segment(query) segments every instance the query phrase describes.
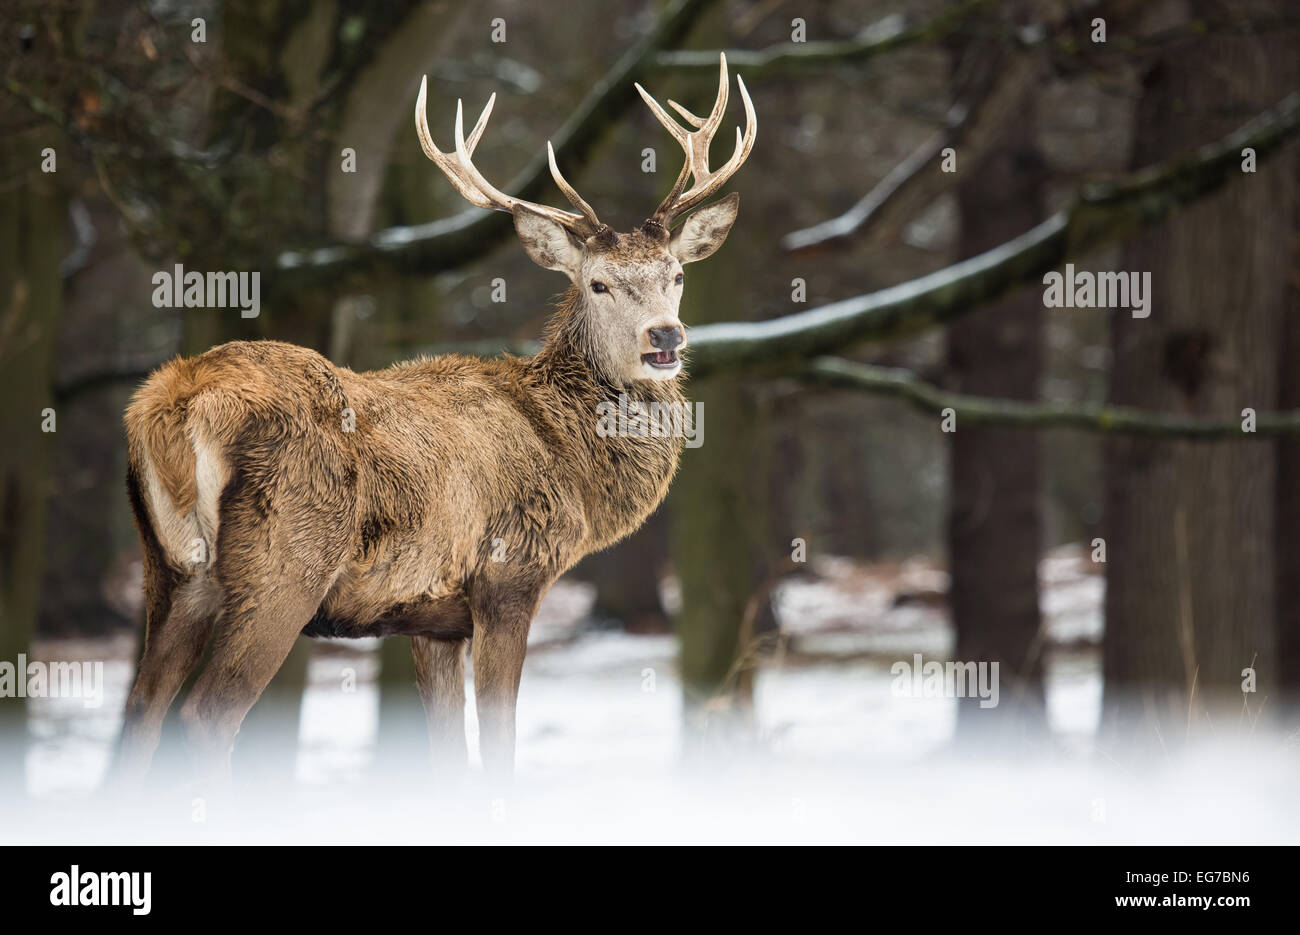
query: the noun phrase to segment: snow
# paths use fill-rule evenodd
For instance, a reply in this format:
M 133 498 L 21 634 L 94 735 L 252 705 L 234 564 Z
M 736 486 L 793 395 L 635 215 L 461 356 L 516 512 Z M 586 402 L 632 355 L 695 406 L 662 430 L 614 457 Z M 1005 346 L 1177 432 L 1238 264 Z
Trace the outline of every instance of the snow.
M 30 800 L 0 802 L 0 841 L 361 842 L 896 842 L 900 843 L 1296 841 L 1300 831 L 1291 785 L 1300 750 L 1263 733 L 1242 749 L 1197 750 L 1136 777 L 1097 749 L 1102 580 L 1081 549 L 1052 552 L 1042 563 L 1048 716 L 1061 752 L 1016 762 L 956 755 L 950 744 L 957 713 L 954 698 L 896 698 L 889 665 L 916 652 L 943 660 L 953 641 L 944 608 L 925 597 L 946 587 L 944 572 L 921 560 L 882 567 L 828 559 L 778 587 L 775 598 L 785 646 L 758 673 L 755 691 L 756 740 L 721 740 L 710 753 L 685 754 L 675 638 L 589 629 L 585 624 L 592 597 L 589 586 L 562 580 L 546 599 L 534 628 L 519 700 L 517 778 L 509 792 L 487 790 L 476 766 L 451 790 L 436 786 L 422 744 L 406 752 L 415 778 L 376 779 L 372 769 L 378 709 L 375 641 L 328 641 L 312 657 L 303 703 L 294 783 L 243 788 L 234 800 L 203 798 L 182 779 L 139 804 L 106 810 L 95 793 L 106 768 L 134 666 L 134 640 L 44 642 L 33 651 L 44 658 L 105 660 L 104 706 L 87 710 L 78 699 L 33 699 L 27 770 Z M 476 740 L 471 681 L 467 718 L 472 752 Z M 901 592 L 923 599 L 895 601 Z

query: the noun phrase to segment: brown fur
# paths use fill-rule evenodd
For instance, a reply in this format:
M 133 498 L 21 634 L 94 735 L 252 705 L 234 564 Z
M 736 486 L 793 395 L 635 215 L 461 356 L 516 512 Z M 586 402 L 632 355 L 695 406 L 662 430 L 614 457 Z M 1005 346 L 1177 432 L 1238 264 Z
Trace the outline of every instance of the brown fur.
M 223 744 L 256 696 L 261 672 L 269 679 L 297 634 L 358 636 L 398 634 L 452 641 L 459 649 L 474 634 L 477 680 L 505 686 L 482 703 L 510 709 L 513 736 L 513 700 L 528 622 L 549 584 L 583 556 L 630 534 L 663 499 L 677 464 L 681 439 L 597 436 L 597 405 L 626 391 L 633 400 L 684 402 L 675 381 L 613 385 L 595 374 L 590 357 L 591 325 L 571 288 L 536 357 L 486 360 L 455 355 L 411 361 L 366 374 L 335 366 L 314 351 L 276 342 L 234 342 L 162 367 L 139 389 L 126 412 L 133 508 L 145 547 L 150 651 L 163 631 L 185 629 L 186 619 L 173 625 L 172 596 L 182 587 L 209 587 L 220 624 L 213 658 L 182 713 L 199 744 L 225 718 L 212 741 Z M 215 529 L 203 528 L 194 440 L 200 439 L 224 469 Z M 183 516 L 196 540 L 212 534 L 210 567 L 159 541 L 160 511 Z M 134 716 L 161 723 L 161 714 L 138 683 L 130 708 Z M 296 608 L 297 618 L 267 619 L 266 593 L 285 589 L 283 608 Z M 508 645 L 499 674 L 485 648 L 498 639 Z M 150 499 L 142 481 L 152 469 L 166 500 Z M 192 644 L 173 662 L 187 672 L 199 661 Z M 420 682 L 428 705 L 436 677 L 431 667 Z M 154 729 L 137 730 L 141 749 L 157 742 Z M 416 656 L 426 668 L 435 653 L 425 643 Z M 345 409 L 355 415 L 355 431 L 343 431 Z M 166 685 L 168 704 L 184 677 Z M 506 560 L 493 561 L 497 539 Z M 261 641 L 269 630 L 276 651 Z
M 678 316 L 684 264 L 706 257 L 720 246 L 737 214 L 736 194 L 693 213 L 673 234 L 655 219 L 628 235 L 601 229 L 582 241 L 567 224 L 518 204 L 512 212 L 524 248 L 539 265 L 566 272 L 573 284 L 549 326 L 542 350 L 535 357 L 488 360 L 448 354 L 362 374 L 334 365 L 313 350 L 276 342 L 233 342 L 159 368 L 137 392 L 126 412 L 131 504 L 144 547 L 147 632 L 144 653 L 128 703 L 116 776 L 133 786 L 148 768 L 168 708 L 212 641 L 212 652 L 182 709 L 181 718 L 208 771 L 224 779 L 235 733 L 299 636 L 409 635 L 434 747 L 463 762 L 463 650 L 471 637 L 482 759 L 492 772 L 507 773 L 513 763 L 515 705 L 531 619 L 550 584 L 579 559 L 633 532 L 666 495 L 684 440 L 660 436 L 603 437 L 598 431 L 603 402 L 685 403 L 676 383 L 685 334 Z

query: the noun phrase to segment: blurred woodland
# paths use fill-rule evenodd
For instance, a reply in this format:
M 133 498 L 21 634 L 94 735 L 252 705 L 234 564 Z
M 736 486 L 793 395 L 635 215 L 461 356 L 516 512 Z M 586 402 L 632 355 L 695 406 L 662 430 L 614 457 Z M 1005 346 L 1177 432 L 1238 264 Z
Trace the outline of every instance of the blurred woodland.
M 691 329 L 690 397 L 704 404 L 704 446 L 687 451 L 667 502 L 639 533 L 569 573 L 595 590 L 585 628 L 676 634 L 687 738 L 741 736 L 752 719 L 755 673 L 793 648 L 777 597 L 788 582 L 817 579 L 822 558 L 881 568 L 923 555 L 948 574 L 933 589 L 898 589 L 894 602 L 934 602 L 952 623 L 952 658 L 1001 663 L 1002 704 L 958 703 L 957 741 L 1046 742 L 1041 558 L 1053 548 L 1077 543 L 1105 580 L 1104 633 L 1093 645 L 1105 685 L 1099 732 L 1112 744 L 1169 745 L 1230 723 L 1300 729 L 1300 146 L 1300 11 L 1291 0 L 628 0 L 567 4 L 407 0 L 370 5 L 321 0 L 9 0 L 0 11 L 0 374 L 0 659 L 13 660 L 40 639 L 135 634 L 142 623 L 139 546 L 124 492 L 123 409 L 134 388 L 158 363 L 233 339 L 272 338 L 307 345 L 357 370 L 447 348 L 523 352 L 538 338 L 560 279 L 528 262 L 505 215 L 470 209 L 420 150 L 411 119 L 420 76 L 429 75 L 429 126 L 449 148 L 457 98 L 471 115 L 496 91 L 495 119 L 475 162 L 508 193 L 562 205 L 545 166 L 549 138 L 565 174 L 618 230 L 640 223 L 673 183 L 681 153 L 635 94 L 633 81 L 699 112 L 716 93 L 718 49 L 750 88 L 762 127 L 752 156 L 728 187 L 742 194 L 741 214 L 725 248 L 688 273 L 681 317 Z M 1042 275 L 1069 262 L 1079 270 L 1151 272 L 1150 318 L 1121 309 L 1044 308 Z M 155 308 L 152 275 L 180 263 L 188 270 L 259 270 L 262 310 Z M 379 652 L 381 720 L 418 706 L 405 638 L 388 639 Z M 274 684 L 285 699 L 297 698 L 315 645 L 304 639 Z M 4 731 L 24 732 L 22 699 L 0 699 Z

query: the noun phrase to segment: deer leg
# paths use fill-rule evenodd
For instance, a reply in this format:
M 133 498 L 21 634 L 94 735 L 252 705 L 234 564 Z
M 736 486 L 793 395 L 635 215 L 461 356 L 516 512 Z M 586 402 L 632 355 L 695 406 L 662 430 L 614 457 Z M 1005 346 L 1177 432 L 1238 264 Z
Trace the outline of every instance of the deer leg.
M 485 772 L 495 780 L 507 780 L 513 771 L 515 747 L 515 709 L 534 604 L 525 611 L 518 608 L 496 611 L 488 620 L 488 613 L 475 611 L 473 615 L 473 640 L 472 645 L 476 707 L 478 716 L 480 752 Z
M 181 710 L 182 723 L 204 775 L 220 787 L 229 783 L 230 757 L 236 735 L 246 715 L 286 660 L 299 635 L 321 604 L 341 566 L 347 545 L 346 487 L 294 488 L 285 481 L 269 490 L 251 487 L 238 474 L 222 500 L 216 576 L 223 592 L 222 616 L 210 655 Z M 277 515 L 267 516 L 264 501 L 278 502 Z M 329 463 L 325 453 L 319 456 L 318 467 Z M 278 516 L 294 517 L 295 523 L 283 522 Z
M 411 642 L 419 693 L 425 710 L 435 772 L 451 774 L 461 771 L 466 764 L 464 655 L 466 640 L 442 640 L 413 635 Z
M 113 781 L 125 788 L 134 788 L 143 781 L 158 745 L 165 716 L 184 682 L 198 666 L 219 612 L 219 602 L 215 591 L 203 574 L 183 581 L 172 588 L 161 618 L 155 613 L 160 607 L 152 608 L 146 626 L 145 647 L 127 703 Z
M 181 717 L 185 732 L 197 755 L 202 773 L 220 786 L 229 783 L 230 757 L 235 737 L 245 717 L 285 661 L 296 640 L 324 597 L 325 589 L 281 579 L 252 601 L 227 601 L 223 621 L 214 644 L 214 650 L 182 708 Z
M 288 656 L 299 635 L 317 611 L 341 569 L 348 547 L 355 506 L 355 477 L 329 434 L 307 433 L 291 449 L 294 460 L 263 462 L 246 453 L 291 450 L 273 436 L 240 442 L 245 453 L 227 465 L 231 477 L 220 498 L 215 577 L 222 590 L 222 616 L 210 655 L 181 710 L 181 721 L 204 775 L 220 788 L 229 784 L 231 750 L 243 720 Z

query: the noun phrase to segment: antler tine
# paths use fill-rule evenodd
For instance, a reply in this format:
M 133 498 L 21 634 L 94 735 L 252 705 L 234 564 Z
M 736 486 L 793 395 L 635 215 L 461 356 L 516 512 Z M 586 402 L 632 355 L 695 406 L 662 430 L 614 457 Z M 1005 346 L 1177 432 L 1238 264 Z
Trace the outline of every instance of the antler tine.
M 724 51 L 720 52 L 720 74 L 719 87 L 714 106 L 708 117 L 701 119 L 674 102 L 669 103 L 699 129 L 692 136 L 697 140 L 695 156 L 696 182 L 700 180 L 700 173 L 708 174 L 709 149 L 714 135 L 721 124 L 729 99 L 729 75 Z
M 724 165 L 712 172 L 705 171 L 703 179 L 697 174 L 695 178 L 695 184 L 691 191 L 680 197 L 672 209 L 674 215 L 693 208 L 716 192 L 735 173 L 748 157 L 753 146 L 756 135 L 756 116 L 751 99 L 741 77 L 737 75 L 737 81 L 746 114 L 746 128 L 743 134 L 740 128 L 736 127 L 736 144 L 732 155 Z
M 685 152 L 686 162 L 674 186 L 655 213 L 654 218 L 666 225 L 682 212 L 695 206 L 718 190 L 748 157 L 756 135 L 756 117 L 750 97 L 741 78 L 737 79 L 746 113 L 746 128 L 744 134 L 737 128 L 736 147 L 730 159 L 716 171 L 709 170 L 709 150 L 713 137 L 722 121 L 728 101 L 729 79 L 725 56 L 723 52 L 720 56 L 720 75 L 719 88 L 715 103 L 708 117 L 702 119 L 670 99 L 669 104 L 690 124 L 697 128 L 692 132 L 682 127 L 638 84 L 637 89 L 656 117 L 682 146 Z M 683 194 L 688 177 L 693 180 L 693 187 Z
M 496 207 L 464 176 L 459 163 L 452 154 L 443 153 L 433 142 L 427 121 L 427 78 L 422 78 L 415 109 L 415 119 L 418 139 L 425 154 L 431 161 L 435 162 L 464 198 L 477 207 L 491 209 Z M 491 98 L 471 136 L 471 147 L 476 144 L 484 129 L 493 104 Z M 461 104 L 458 100 L 458 113 Z
M 728 100 L 729 85 L 725 54 L 720 52 L 720 84 L 714 107 L 707 118 L 700 118 L 670 98 L 668 104 L 690 124 L 697 128 L 695 133 L 682 128 L 638 82 L 635 87 L 660 122 L 687 151 L 688 156 L 694 156 L 696 165 L 701 173 L 707 173 L 709 144 L 723 117 Z
M 689 132 L 680 126 L 639 83 L 634 83 L 635 88 L 658 121 L 675 138 L 685 151 L 686 160 L 673 187 L 661 206 L 671 203 L 684 189 L 686 181 L 690 178 L 692 170 Z
M 496 95 L 493 91 L 467 141 L 466 148 L 468 153 L 472 154 L 485 129 L 496 99 Z M 458 99 L 458 110 L 462 100 Z
M 598 230 L 603 226 L 592 208 L 564 178 L 558 166 L 551 141 L 547 140 L 547 147 L 549 167 L 553 179 L 557 186 L 574 207 L 578 209 L 587 221 L 594 229 Z
M 671 107 L 675 109 L 682 118 L 697 128 L 701 128 L 707 118 L 702 118 L 697 116 L 675 101 L 669 99 L 667 103 Z
M 679 125 L 638 82 L 633 85 L 644 101 L 661 124 L 685 147 L 691 134 Z
M 415 117 L 418 138 L 427 157 L 437 164 L 460 194 L 476 207 L 511 213 L 518 204 L 560 223 L 580 236 L 588 237 L 602 227 L 593 210 L 559 174 L 552 152 L 550 158 L 553 178 L 572 203 L 583 212 L 578 214 L 508 196 L 490 184 L 472 163 L 472 155 L 484 132 L 495 102 L 495 94 L 491 95 L 468 138 L 464 136 L 463 106 L 461 100 L 457 102 L 454 136 L 454 153 L 444 153 L 434 144 L 427 123 L 427 78 L 423 78 L 417 98 Z

